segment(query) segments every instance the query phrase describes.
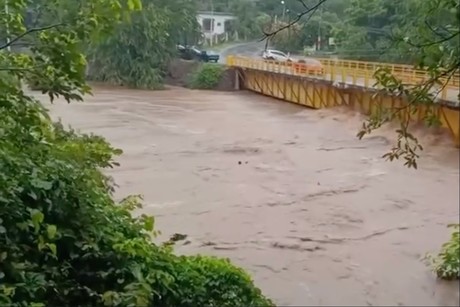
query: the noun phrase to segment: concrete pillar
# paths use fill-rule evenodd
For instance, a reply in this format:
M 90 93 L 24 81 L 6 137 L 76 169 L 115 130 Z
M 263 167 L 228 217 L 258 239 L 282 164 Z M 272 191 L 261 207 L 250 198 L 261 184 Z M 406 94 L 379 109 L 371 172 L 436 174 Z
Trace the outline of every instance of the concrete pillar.
M 239 72 L 237 68 L 234 68 L 235 77 L 234 88 L 236 90 L 240 90 L 240 83 Z

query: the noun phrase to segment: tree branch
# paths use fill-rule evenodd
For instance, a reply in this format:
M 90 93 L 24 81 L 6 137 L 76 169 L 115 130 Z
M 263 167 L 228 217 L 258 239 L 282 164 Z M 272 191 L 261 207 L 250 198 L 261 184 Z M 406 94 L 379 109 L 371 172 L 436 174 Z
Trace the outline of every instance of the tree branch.
M 408 44 L 413 47 L 420 48 L 427 47 L 442 43 L 450 40 L 454 38 L 459 35 L 460 35 L 460 31 L 457 31 L 449 36 L 439 40 L 427 43 L 421 44 L 416 44 L 409 41 L 407 41 Z
M 298 3 L 299 1 L 301 5 L 307 10 L 309 10 L 309 8 L 305 3 L 303 0 L 298 0 Z
M 446 36 L 439 32 L 435 29 L 433 27 L 429 22 L 426 17 L 424 22 L 425 24 L 431 32 L 440 37 L 443 39 L 447 38 L 446 37 Z M 452 34 L 451 32 L 450 34 Z
M 21 39 L 22 38 L 29 34 L 36 32 L 39 32 L 51 29 L 63 25 L 62 23 L 58 23 L 60 24 L 55 24 L 47 26 L 42 27 L 34 28 L 29 29 L 16 37 L 8 42 L 2 45 L 0 45 L 0 50 L 2 50 L 10 46 Z
M 302 17 L 310 13 L 314 13 L 319 7 L 320 6 L 328 0 L 319 0 L 318 3 L 310 8 L 301 0 L 299 0 L 303 5 L 305 9 L 305 10 L 300 13 L 297 14 L 296 18 L 289 22 L 285 25 L 271 32 L 265 32 L 264 30 L 264 37 L 260 40 L 268 39 L 274 36 L 280 32 L 292 26 L 298 22 Z

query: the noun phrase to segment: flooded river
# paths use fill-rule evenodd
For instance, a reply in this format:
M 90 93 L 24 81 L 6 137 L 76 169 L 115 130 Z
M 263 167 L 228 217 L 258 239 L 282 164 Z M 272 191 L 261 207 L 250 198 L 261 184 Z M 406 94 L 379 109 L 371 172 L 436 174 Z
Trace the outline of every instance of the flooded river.
M 95 89 L 95 96 L 88 98 L 86 103 L 58 103 L 52 107 L 53 114 L 76 128 L 102 135 L 125 152 L 119 160 L 121 167 L 111 172 L 119 186 L 117 197 L 143 193 L 146 205 L 143 212 L 157 216 L 157 227 L 162 231 L 165 238 L 174 233 L 188 234 L 188 244 L 177 246 L 180 253 L 203 253 L 227 257 L 251 272 L 258 286 L 279 305 L 458 305 L 458 282 L 444 283 L 436 280 L 420 259 L 426 252 L 435 251 L 450 237 L 446 224 L 458 221 L 459 187 L 458 151 L 445 141 L 424 138 L 428 149 L 421 160 L 419 170 L 408 170 L 399 163 L 387 163 L 379 157 L 390 148 L 393 134 L 389 129 L 359 142 L 355 136 L 363 117 L 344 110 L 311 110 L 246 92 L 230 93 L 195 91 L 176 88 L 155 92 L 113 89 Z

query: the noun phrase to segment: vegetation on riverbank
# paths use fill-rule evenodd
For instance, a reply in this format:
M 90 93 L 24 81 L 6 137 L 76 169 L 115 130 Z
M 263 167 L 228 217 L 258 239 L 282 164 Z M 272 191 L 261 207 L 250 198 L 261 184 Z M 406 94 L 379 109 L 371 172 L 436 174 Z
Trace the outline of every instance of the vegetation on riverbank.
M 212 89 L 216 88 L 221 80 L 226 68 L 224 65 L 211 63 L 205 63 L 199 66 L 195 71 L 193 71 L 189 77 L 189 82 L 188 87 L 195 89 Z
M 176 256 L 169 244 L 158 245 L 151 243 L 156 234 L 153 217 L 142 215 L 134 219 L 131 212 L 141 206 L 137 197 L 129 197 L 119 203 L 113 199 L 114 183 L 101 170 L 118 166 L 114 159 L 122 151 L 113 147 L 101 137 L 79 133 L 52 121 L 48 112 L 39 101 L 22 90 L 20 82 L 32 80 L 52 100 L 62 97 L 69 102 L 81 101 L 83 95 L 91 92 L 85 81 L 86 60 L 81 51 L 94 39 L 104 40 L 118 22 L 127 22 L 127 12 L 140 10 L 142 6 L 138 0 L 95 0 L 88 2 L 80 2 L 49 0 L 43 3 L 46 17 L 56 16 L 56 24 L 42 24 L 32 30 L 24 25 L 23 17 L 31 1 L 9 0 L 9 13 L 0 10 L 0 18 L 9 22 L 9 41 L 0 38 L 0 65 L 2 76 L 0 80 L 0 305 L 7 306 L 274 306 L 254 285 L 249 275 L 226 260 L 201 256 Z M 9 47 L 21 41 L 24 36 L 33 46 L 30 53 L 8 52 Z M 66 23 L 59 23 L 60 14 L 66 15 Z M 78 9 L 71 17 L 67 7 Z
M 199 27 L 195 17 L 196 9 L 193 1 L 185 0 L 173 0 L 169 1 L 157 0 L 155 1 L 143 1 L 143 9 L 132 14 L 128 20 L 116 26 L 114 34 L 91 44 L 89 50 L 90 68 L 88 76 L 90 80 L 101 81 L 119 85 L 124 85 L 137 88 L 154 89 L 161 88 L 166 75 L 169 62 L 176 54 L 176 45 L 183 35 L 190 39 L 199 35 Z
M 437 255 L 433 255 L 429 254 L 425 257 L 428 263 L 439 278 L 451 280 L 452 279 L 460 279 L 460 225 L 458 224 L 449 225 L 449 227 L 453 229 L 450 240 L 443 244 L 440 251 Z

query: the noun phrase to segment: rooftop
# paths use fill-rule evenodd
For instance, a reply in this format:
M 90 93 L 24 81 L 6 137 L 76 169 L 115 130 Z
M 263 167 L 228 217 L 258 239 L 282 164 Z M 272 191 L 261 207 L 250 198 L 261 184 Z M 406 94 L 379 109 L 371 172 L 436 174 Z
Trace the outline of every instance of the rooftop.
M 198 15 L 206 15 L 223 16 L 234 17 L 234 15 L 228 12 L 224 12 L 208 11 L 197 11 Z

